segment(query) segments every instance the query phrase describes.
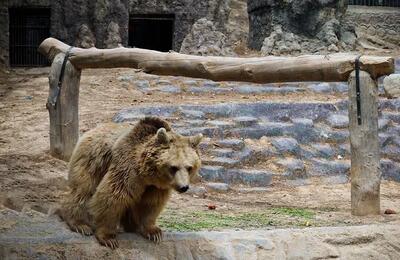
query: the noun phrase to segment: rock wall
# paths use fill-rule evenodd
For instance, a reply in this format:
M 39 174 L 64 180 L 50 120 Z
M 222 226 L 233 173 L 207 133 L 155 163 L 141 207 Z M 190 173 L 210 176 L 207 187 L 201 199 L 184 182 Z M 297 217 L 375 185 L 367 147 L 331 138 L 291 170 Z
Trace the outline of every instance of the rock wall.
M 111 48 L 116 47 L 120 44 L 128 44 L 128 27 L 129 23 L 128 0 L 97 0 L 93 1 L 85 0 L 55 0 L 52 2 L 51 31 L 51 35 L 69 44 L 85 48 L 95 46 L 99 48 Z
M 233 54 L 232 50 L 227 43 L 227 39 L 226 35 L 216 29 L 216 25 L 212 21 L 202 18 L 197 21 L 192 27 L 190 32 L 186 36 L 181 46 L 180 53 L 207 56 L 205 55 L 218 56 L 228 56 Z
M 90 47 L 92 44 L 99 48 L 112 48 L 121 44 L 127 47 L 128 43 L 129 16 L 135 14 L 175 14 L 175 19 L 173 41 L 173 49 L 179 51 L 183 40 L 190 30 L 191 26 L 199 19 L 205 17 L 213 18 L 218 16 L 218 25 L 222 24 L 226 19 L 225 8 L 221 8 L 225 0 L 210 1 L 180 0 L 149 0 L 145 1 L 141 0 L 115 0 L 111 1 L 101 0 L 92 1 L 86 0 L 56 0 L 52 6 L 53 17 L 52 18 L 52 35 L 68 43 L 83 47 Z
M 347 5 L 347 1 L 343 0 L 292 0 L 288 1 L 282 0 L 275 1 L 261 0 L 248 0 L 249 24 L 250 28 L 249 33 L 249 46 L 254 49 L 261 50 L 264 55 L 272 54 L 276 55 L 283 54 L 298 54 L 304 51 L 314 53 L 328 52 L 353 49 L 355 40 L 353 29 L 348 25 L 342 23 L 343 17 L 346 11 Z
M 225 56 L 234 56 L 235 54 L 234 49 L 238 46 L 245 44 L 247 42 L 248 30 L 248 18 L 246 9 L 247 7 L 246 0 L 219 0 L 217 1 L 210 1 L 210 7 L 206 16 L 196 21 L 191 28 L 190 32 L 185 36 L 180 51 L 182 53 L 200 55 Z
M 390 49 L 400 49 L 400 8 L 379 7 L 357 6 L 349 6 L 344 19 L 344 23 L 354 27 L 358 38 L 359 38 L 360 46 L 369 49 L 381 48 Z

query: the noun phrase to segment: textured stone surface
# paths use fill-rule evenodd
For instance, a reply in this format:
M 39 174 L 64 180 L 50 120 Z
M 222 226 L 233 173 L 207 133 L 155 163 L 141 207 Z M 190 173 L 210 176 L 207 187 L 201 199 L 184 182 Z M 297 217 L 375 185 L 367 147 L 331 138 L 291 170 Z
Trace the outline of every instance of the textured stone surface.
M 206 183 L 206 186 L 209 191 L 221 192 L 225 192 L 229 190 L 230 189 L 228 184 L 224 183 L 220 183 L 208 182 L 210 183 Z
M 272 103 L 268 102 L 246 103 L 224 103 L 212 105 L 194 105 L 137 107 L 124 110 L 115 117 L 115 121 L 135 120 L 146 115 L 154 115 L 166 118 L 173 117 L 173 125 L 177 132 L 187 135 L 202 133 L 209 138 L 200 143 L 204 168 L 212 165 L 223 166 L 219 168 L 202 169 L 201 173 L 205 181 L 230 183 L 239 183 L 254 186 L 258 186 L 266 181 L 262 178 L 254 178 L 251 182 L 242 169 L 255 169 L 254 165 L 275 164 L 280 170 L 280 177 L 285 178 L 291 185 L 306 185 L 308 176 L 318 176 L 324 178 L 325 182 L 340 183 L 348 181 L 350 152 L 347 109 L 348 103 L 345 99 L 334 103 Z M 395 99 L 382 99 L 379 101 L 381 114 L 379 121 L 379 135 L 382 151 L 381 155 L 383 160 L 389 160 L 394 163 L 382 168 L 384 176 L 389 176 L 393 180 L 400 180 L 400 118 L 397 113 L 400 109 L 400 101 Z M 240 174 L 232 175 L 232 168 Z M 269 171 L 269 166 L 265 166 L 265 170 Z
M 209 125 L 217 127 L 222 129 L 231 128 L 235 125 L 234 124 L 228 121 L 216 120 L 210 120 L 212 121 L 208 121 L 208 123 Z
M 400 8 L 393 8 L 374 6 L 349 6 L 349 7 L 344 18 L 344 23 L 354 27 L 358 40 L 360 43 L 361 47 L 368 49 L 390 48 L 398 48 L 400 45 L 400 29 L 398 25 L 400 22 Z
M 317 93 L 327 93 L 332 92 L 333 89 L 331 85 L 327 83 L 321 83 L 317 84 L 313 84 L 308 87 L 313 91 Z
M 77 36 L 75 40 L 74 46 L 80 47 L 83 48 L 88 48 L 95 47 L 96 43 L 96 39 L 92 31 L 87 24 L 82 24 L 79 28 Z
M 384 80 L 383 84 L 384 84 L 385 95 L 390 98 L 399 98 L 400 96 L 400 74 L 393 74 L 384 78 Z
M 299 150 L 299 145 L 297 141 L 293 138 L 276 138 L 271 141 L 272 145 L 276 148 L 278 152 L 283 153 L 287 153 L 296 154 Z
M 235 169 L 231 169 L 227 171 L 226 175 L 227 183 L 241 184 L 239 183 L 246 184 L 252 186 L 267 186 L 271 184 L 273 174 L 271 172 L 258 170 L 253 170 Z
M 327 118 L 327 121 L 330 126 L 334 128 L 344 128 L 348 127 L 349 121 L 348 115 L 341 115 L 333 114 Z
M 189 194 L 200 196 L 202 196 L 206 194 L 207 193 L 207 189 L 205 187 L 199 186 L 194 186 L 192 185 L 186 193 Z
M 399 254 L 398 246 L 400 234 L 399 223 L 382 224 L 378 225 L 338 227 L 321 227 L 313 228 L 262 230 L 238 231 L 227 230 L 221 232 L 215 231 L 189 232 L 166 232 L 164 239 L 161 243 L 157 244 L 152 243 L 134 234 L 122 233 L 117 236 L 120 243 L 120 248 L 116 250 L 111 250 L 101 246 L 96 242 L 93 236 L 85 237 L 70 231 L 61 221 L 34 212 L 20 213 L 6 209 L 0 211 L 2 220 L 9 225 L 3 226 L 0 236 L 0 259 L 132 259 L 195 259 L 326 259 L 330 258 L 347 259 L 397 259 Z
M 287 159 L 281 159 L 276 162 L 277 165 L 285 170 L 285 176 L 289 178 L 289 179 L 304 178 L 306 175 L 306 169 L 304 164 L 302 160 L 301 160 L 289 158 Z
M 186 36 L 183 41 L 181 46 L 180 53 L 191 54 L 195 55 L 208 56 L 232 56 L 233 52 L 227 44 L 227 38 L 222 32 L 218 31 L 213 21 L 210 21 L 205 18 L 201 18 L 193 25 L 190 32 Z
M 167 85 L 165 86 L 159 87 L 159 89 L 161 92 L 174 94 L 179 93 L 181 92 L 181 88 L 180 88 L 176 86 L 171 85 Z
M 216 142 L 217 145 L 224 148 L 229 148 L 236 149 L 236 150 L 244 148 L 245 143 L 244 142 L 243 140 L 237 139 L 224 139 L 226 140 L 221 140 Z
M 254 125 L 258 122 L 258 119 L 254 117 L 242 116 L 244 117 L 237 117 L 233 118 L 233 121 L 240 127 L 248 127 Z
M 225 172 L 224 167 L 220 166 L 213 166 L 205 165 L 200 169 L 200 173 L 201 177 L 209 181 L 217 181 L 221 179 Z
M 77 0 L 73 1 L 55 0 L 51 4 L 52 20 L 51 34 L 55 37 L 69 44 L 74 44 L 76 35 L 79 33 L 84 37 L 91 37 L 91 34 L 96 38 L 92 40 L 98 48 L 112 47 L 117 47 L 119 43 L 127 45 L 128 41 L 128 33 L 129 13 L 128 8 L 129 4 L 129 0 L 115 1 L 107 1 L 103 0 L 99 1 Z M 83 34 L 82 30 L 80 31 L 81 24 L 86 24 L 91 33 Z
M 234 166 L 241 162 L 240 161 L 236 159 L 229 158 L 223 157 L 215 157 L 211 158 L 207 158 L 203 159 L 203 162 L 206 164 L 210 164 L 224 166 L 229 168 Z
M 383 179 L 396 181 L 400 183 L 399 165 L 398 163 L 394 162 L 389 159 L 382 159 L 380 163 L 380 166 L 382 171 L 382 175 Z
M 248 5 L 250 32 L 249 30 L 249 47 L 256 49 L 261 50 L 264 55 L 273 54 L 294 55 L 305 52 L 311 53 L 320 52 L 336 52 L 342 49 L 350 50 L 354 48 L 355 37 L 354 30 L 351 26 L 343 26 L 342 19 L 345 13 L 347 6 L 347 2 L 343 0 L 318 0 L 314 1 L 306 0 L 285 1 L 249 0 Z
M 312 163 L 311 168 L 308 172 L 312 175 L 326 175 L 330 176 L 335 175 L 343 175 L 345 176 L 349 174 L 350 167 L 350 163 L 346 161 L 335 161 L 319 159 L 312 159 L 311 162 Z
M 211 151 L 211 155 L 212 154 L 218 157 L 228 157 L 232 156 L 234 152 L 233 150 L 229 148 L 224 148 L 226 149 L 215 149 Z
M 335 155 L 335 151 L 334 150 L 331 146 L 332 145 L 327 144 L 323 144 L 315 143 L 317 144 L 312 144 L 311 147 L 316 150 L 318 156 L 328 159 L 333 157 Z
M 188 118 L 197 119 L 203 119 L 205 115 L 204 112 L 200 111 L 192 110 L 186 110 L 182 109 L 181 111 L 180 109 L 180 113 L 184 116 Z

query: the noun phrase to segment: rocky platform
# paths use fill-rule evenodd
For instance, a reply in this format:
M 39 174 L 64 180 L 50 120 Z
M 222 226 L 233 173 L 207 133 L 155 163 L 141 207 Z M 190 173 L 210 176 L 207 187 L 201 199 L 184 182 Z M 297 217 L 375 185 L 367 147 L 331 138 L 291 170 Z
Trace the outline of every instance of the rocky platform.
M 229 230 L 221 232 L 208 231 L 181 233 L 166 233 L 164 241 L 159 244 L 155 244 L 133 234 L 119 234 L 120 248 L 113 251 L 99 245 L 93 237 L 84 237 L 78 234 L 70 232 L 60 221 L 35 211 L 18 212 L 8 209 L 0 209 L 0 215 L 3 220 L 0 229 L 0 259 L 7 259 L 326 259 L 330 258 L 349 259 L 398 259 L 400 255 L 400 234 L 399 223 L 362 226 L 332 227 L 293 229 L 234 231 Z

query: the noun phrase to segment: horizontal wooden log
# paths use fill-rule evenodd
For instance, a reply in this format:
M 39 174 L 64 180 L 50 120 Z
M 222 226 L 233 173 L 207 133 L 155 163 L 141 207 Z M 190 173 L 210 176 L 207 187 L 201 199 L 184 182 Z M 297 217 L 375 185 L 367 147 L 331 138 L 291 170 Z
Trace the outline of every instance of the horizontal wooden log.
M 106 68 L 127 67 L 139 69 L 147 73 L 160 75 L 181 76 L 209 79 L 216 81 L 239 81 L 259 83 L 313 81 L 347 81 L 351 72 L 354 70 L 355 54 L 342 53 L 330 55 L 307 55 L 295 57 L 277 57 L 273 56 L 246 58 L 229 57 L 199 56 L 181 54 L 174 52 L 167 53 L 136 48 L 125 48 L 121 47 L 113 49 L 92 49 L 72 48 L 69 60 L 77 69 L 92 68 Z M 368 56 L 360 56 L 360 66 L 361 70 L 368 72 L 373 78 L 394 73 L 394 59 L 390 57 Z M 48 38 L 42 42 L 38 51 L 52 60 L 60 52 L 65 53 L 70 46 L 54 38 Z

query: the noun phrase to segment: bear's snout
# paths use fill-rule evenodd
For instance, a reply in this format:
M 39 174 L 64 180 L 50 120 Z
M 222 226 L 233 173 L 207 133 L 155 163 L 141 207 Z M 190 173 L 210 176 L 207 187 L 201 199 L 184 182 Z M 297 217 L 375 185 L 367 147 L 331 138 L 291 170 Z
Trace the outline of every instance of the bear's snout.
M 177 190 L 179 193 L 183 193 L 187 191 L 189 188 L 189 187 L 187 184 L 186 186 L 182 186 L 177 189 Z

